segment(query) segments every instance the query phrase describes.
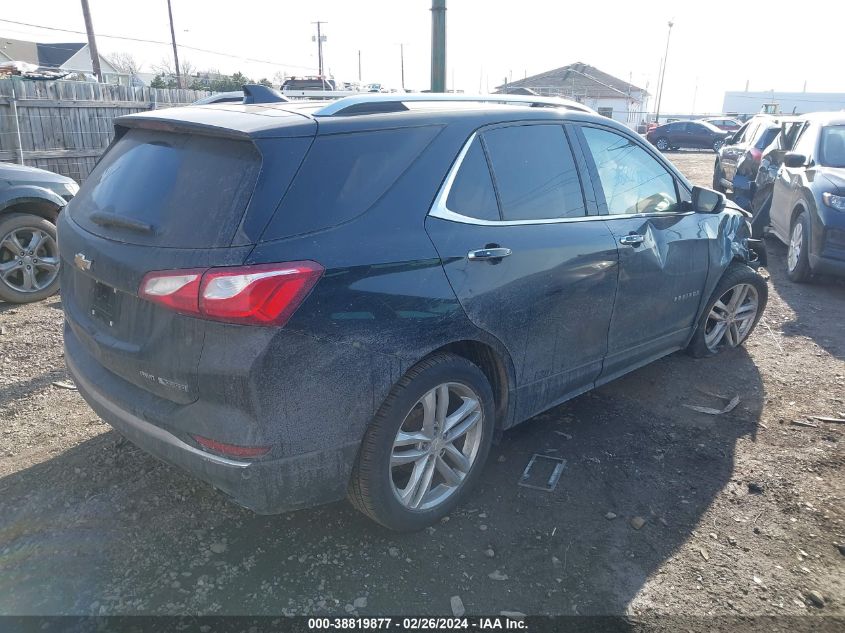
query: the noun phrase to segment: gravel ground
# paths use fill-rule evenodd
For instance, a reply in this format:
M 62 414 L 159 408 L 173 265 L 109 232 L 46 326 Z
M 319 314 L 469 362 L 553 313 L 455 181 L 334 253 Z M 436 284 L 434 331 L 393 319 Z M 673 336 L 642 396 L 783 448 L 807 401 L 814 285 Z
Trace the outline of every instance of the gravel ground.
M 845 481 L 844 424 L 811 420 L 807 416 L 845 417 L 845 285 L 832 279 L 801 286 L 790 283 L 784 275 L 785 248 L 770 239 L 770 301 L 764 319 L 746 346 L 700 362 L 678 353 L 539 416 L 507 433 L 492 453 L 480 487 L 469 502 L 438 526 L 414 535 L 392 535 L 366 520 L 345 503 L 273 517 L 259 517 L 234 505 L 210 487 L 143 454 L 98 419 L 66 382 L 61 347 L 61 306 L 58 298 L 27 306 L 0 305 L 0 614 L 451 614 L 450 597 L 459 596 L 468 613 L 595 614 L 845 615 Z M 558 487 L 551 494 L 516 486 L 523 468 L 533 453 L 562 457 L 567 463 Z M 709 184 L 713 153 L 675 153 L 670 156 L 694 182 Z M 682 404 L 719 407 L 738 394 L 741 403 L 730 412 L 716 417 L 694 412 Z

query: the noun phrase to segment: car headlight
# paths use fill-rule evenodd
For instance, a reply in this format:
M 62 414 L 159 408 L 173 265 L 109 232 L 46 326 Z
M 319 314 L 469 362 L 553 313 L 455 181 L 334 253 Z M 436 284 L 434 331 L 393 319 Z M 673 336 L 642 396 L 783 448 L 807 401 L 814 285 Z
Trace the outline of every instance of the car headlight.
M 78 193 L 80 186 L 75 182 L 67 182 L 69 183 L 64 183 L 64 187 L 66 191 L 69 195 L 74 196 Z
M 824 204 L 832 208 L 836 209 L 840 211 L 845 211 L 845 196 L 836 195 L 829 192 L 825 192 L 822 196 Z

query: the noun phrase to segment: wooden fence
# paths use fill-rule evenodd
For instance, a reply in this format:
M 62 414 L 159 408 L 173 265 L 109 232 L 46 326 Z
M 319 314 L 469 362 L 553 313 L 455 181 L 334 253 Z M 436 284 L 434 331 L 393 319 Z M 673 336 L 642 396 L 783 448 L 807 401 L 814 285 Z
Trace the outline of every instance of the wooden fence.
M 0 160 L 38 167 L 68 176 L 80 183 L 88 176 L 96 161 L 112 140 L 114 119 L 121 115 L 153 109 L 187 105 L 209 92 L 179 89 L 156 89 L 73 81 L 35 81 L 13 77 L 0 80 Z

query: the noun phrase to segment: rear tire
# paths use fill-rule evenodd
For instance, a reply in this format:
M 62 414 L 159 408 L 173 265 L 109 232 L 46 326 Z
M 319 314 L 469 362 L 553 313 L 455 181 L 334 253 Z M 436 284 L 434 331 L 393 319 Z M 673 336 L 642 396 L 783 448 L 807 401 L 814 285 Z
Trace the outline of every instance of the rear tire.
M 798 283 L 808 282 L 812 274 L 808 257 L 810 225 L 806 211 L 801 211 L 793 221 L 790 230 L 790 238 L 787 257 L 787 275 L 791 281 Z
M 687 351 L 694 357 L 701 358 L 715 355 L 726 347 L 736 347 L 742 345 L 754 330 L 767 304 L 768 288 L 765 280 L 747 265 L 736 262 L 729 265 L 706 305 Z
M 56 293 L 59 287 L 58 267 L 59 259 L 55 225 L 43 217 L 27 213 L 13 213 L 0 217 L 0 300 L 12 303 L 23 304 L 42 300 Z
M 452 354 L 440 353 L 422 361 L 410 369 L 391 390 L 365 434 L 351 477 L 348 490 L 349 499 L 357 509 L 385 527 L 402 532 L 418 531 L 438 521 L 456 507 L 478 481 L 488 455 L 494 431 L 494 401 L 491 387 L 482 371 L 470 361 Z

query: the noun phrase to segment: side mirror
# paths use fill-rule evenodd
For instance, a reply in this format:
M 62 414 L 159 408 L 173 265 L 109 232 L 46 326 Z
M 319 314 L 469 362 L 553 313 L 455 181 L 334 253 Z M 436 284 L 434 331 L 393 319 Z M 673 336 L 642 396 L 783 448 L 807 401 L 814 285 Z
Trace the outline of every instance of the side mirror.
M 807 161 L 807 157 L 802 154 L 794 152 L 787 152 L 784 157 L 784 166 L 790 168 L 798 168 L 806 165 Z
M 694 186 L 692 190 L 692 196 L 691 207 L 693 212 L 700 213 L 714 214 L 720 212 L 724 209 L 726 199 L 724 195 L 713 190 L 697 186 Z

